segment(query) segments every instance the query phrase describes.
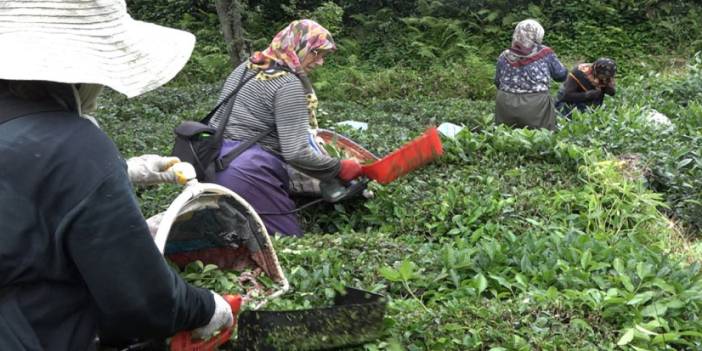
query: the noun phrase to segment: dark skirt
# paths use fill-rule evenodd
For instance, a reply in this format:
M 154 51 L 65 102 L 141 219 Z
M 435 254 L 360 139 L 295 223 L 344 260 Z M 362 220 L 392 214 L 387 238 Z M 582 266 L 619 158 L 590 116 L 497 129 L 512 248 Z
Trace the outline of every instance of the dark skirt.
M 495 124 L 505 124 L 512 127 L 537 129 L 542 128 L 554 131 L 556 128 L 556 113 L 554 103 L 552 98 L 548 92 L 516 94 L 498 90 L 496 99 Z
M 555 105 L 557 110 L 559 111 L 561 115 L 570 119 L 572 112 L 576 109 L 581 112 L 587 112 L 600 106 L 603 104 L 603 98 L 601 98 L 589 101 L 575 102 L 569 102 L 564 100 L 561 96 L 562 94 L 559 93 L 559 98 Z
M 226 187 L 245 199 L 259 214 L 265 225 L 269 234 L 277 233 L 287 235 L 302 236 L 302 231 L 295 213 L 286 213 L 295 209 L 295 204 L 289 195 L 289 177 L 284 161 L 277 156 L 265 150 L 258 145 L 254 144 L 231 162 L 227 169 L 216 174 L 216 183 Z M 225 140 L 220 152 L 220 156 L 235 148 L 241 142 Z

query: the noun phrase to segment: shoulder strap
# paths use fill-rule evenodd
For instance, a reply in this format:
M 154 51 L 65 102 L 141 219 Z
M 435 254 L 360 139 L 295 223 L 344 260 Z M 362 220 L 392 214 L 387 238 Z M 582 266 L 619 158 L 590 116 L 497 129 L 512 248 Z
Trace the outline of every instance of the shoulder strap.
M 226 169 L 232 161 L 257 142 L 267 135 L 271 133 L 275 130 L 275 126 L 271 126 L 267 129 L 262 131 L 255 135 L 251 138 L 243 142 L 223 156 L 215 160 L 215 169 L 218 173 Z M 302 80 L 297 74 L 290 69 L 286 67 L 280 66 L 276 67 L 280 69 L 294 75 L 299 79 Z
M 4 107 L 0 111 L 0 124 L 25 116 L 45 112 L 51 112 L 66 111 L 63 108 L 53 101 L 32 101 L 16 98 L 6 98 L 1 100 Z
M 25 115 L 0 115 L 0 125 L 1 125 L 6 122 L 8 122 L 16 118 L 24 116 Z
M 225 170 L 233 160 L 250 147 L 275 130 L 275 126 L 271 126 L 268 128 L 260 132 L 253 137 L 245 141 L 240 144 L 235 148 L 220 158 L 215 159 L 215 170 L 218 172 Z M 278 66 L 278 68 L 294 75 L 301 80 L 301 78 L 294 72 L 286 67 Z
M 210 120 L 219 109 L 223 105 L 229 102 L 230 99 L 237 94 L 240 89 L 250 80 L 256 76 L 255 73 L 248 77 L 244 79 L 245 76 L 248 69 L 244 68 L 239 84 L 203 118 L 200 122 L 204 124 L 208 124 Z M 227 123 L 229 118 L 229 114 L 226 114 L 222 122 L 218 128 L 218 132 L 221 128 L 222 132 Z
M 595 89 L 595 88 L 588 79 L 583 72 L 578 69 L 574 69 L 569 75 L 571 76 L 583 91 L 586 91 Z
M 251 138 L 240 144 L 235 148 L 224 155 L 222 157 L 215 160 L 215 170 L 218 172 L 225 170 L 233 160 L 250 147 L 257 142 L 267 135 L 274 131 L 275 127 L 273 125 L 267 129 L 258 133 L 258 134 Z

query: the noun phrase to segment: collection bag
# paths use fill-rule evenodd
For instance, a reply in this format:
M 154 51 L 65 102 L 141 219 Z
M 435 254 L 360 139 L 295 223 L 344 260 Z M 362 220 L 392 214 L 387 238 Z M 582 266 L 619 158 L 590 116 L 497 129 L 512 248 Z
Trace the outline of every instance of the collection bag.
M 199 121 L 184 121 L 174 129 L 175 140 L 171 155 L 178 157 L 181 161 L 190 163 L 195 168 L 198 180 L 202 182 L 213 182 L 216 172 L 224 170 L 232 160 L 247 148 L 271 131 L 271 129 L 265 131 L 226 154 L 219 157 L 224 137 L 224 131 L 229 119 L 236 95 L 240 90 L 255 74 L 245 77 L 247 71 L 245 68 L 238 86 L 209 112 L 206 117 Z M 225 115 L 217 129 L 209 126 L 210 120 L 221 107 L 226 104 L 227 108 Z

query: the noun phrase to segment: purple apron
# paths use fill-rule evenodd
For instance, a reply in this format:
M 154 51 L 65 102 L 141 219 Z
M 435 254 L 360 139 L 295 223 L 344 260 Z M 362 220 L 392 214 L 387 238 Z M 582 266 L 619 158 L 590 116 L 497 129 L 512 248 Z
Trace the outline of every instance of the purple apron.
M 216 183 L 233 191 L 246 200 L 259 214 L 265 225 L 270 235 L 277 233 L 285 235 L 302 236 L 302 231 L 295 213 L 287 213 L 295 209 L 295 204 L 288 194 L 289 184 L 289 177 L 283 161 L 275 155 L 254 144 L 232 161 L 226 170 L 216 173 Z M 223 146 L 220 152 L 220 157 L 239 145 L 240 141 L 224 140 Z M 260 214 L 262 213 L 286 213 L 287 214 Z

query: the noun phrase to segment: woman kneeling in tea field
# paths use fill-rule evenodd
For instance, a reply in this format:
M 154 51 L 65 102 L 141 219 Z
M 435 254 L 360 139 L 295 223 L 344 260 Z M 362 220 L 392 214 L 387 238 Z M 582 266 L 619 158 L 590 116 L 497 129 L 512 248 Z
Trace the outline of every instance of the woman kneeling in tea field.
M 257 212 L 269 213 L 262 218 L 269 232 L 290 235 L 301 235 L 302 231 L 295 213 L 290 212 L 296 207 L 289 194 L 290 177 L 287 169 L 288 165 L 310 176 L 320 179 L 329 179 L 337 177 L 346 182 L 361 176 L 361 166 L 357 161 L 350 159 L 339 160 L 322 153 L 315 145 L 312 131 L 317 128 L 316 113 L 317 99 L 307 75 L 312 69 L 322 64 L 324 56 L 337 48 L 329 32 L 316 22 L 309 20 L 299 20 L 291 23 L 276 35 L 267 49 L 256 53 L 234 70 L 227 79 L 220 95 L 219 102 L 223 101 L 239 84 L 243 84 L 232 101 L 214 115 L 210 124 L 215 128 L 226 119 L 225 138 L 220 157 L 244 142 L 263 135 L 258 141 L 235 158 L 226 169 L 216 174 L 216 182 L 234 191 L 250 203 Z
M 586 63 L 578 65 L 569 73 L 566 81 L 560 89 L 556 106 L 564 116 L 569 116 L 575 107 L 582 112 L 586 111 L 590 108 L 595 108 L 602 105 L 605 94 L 612 96 L 615 94 L 615 85 L 616 63 L 612 60 L 608 58 L 601 58 L 592 63 Z
M 495 117 L 495 123 L 517 127 L 540 128 L 554 130 L 556 126 L 556 115 L 554 103 L 549 93 L 549 87 L 552 79 L 560 82 L 566 80 L 567 70 L 561 63 L 552 49 L 541 44 L 545 31 L 538 22 L 528 18 L 517 25 L 513 34 L 512 46 L 501 54 L 497 61 L 495 80 L 497 91 Z

